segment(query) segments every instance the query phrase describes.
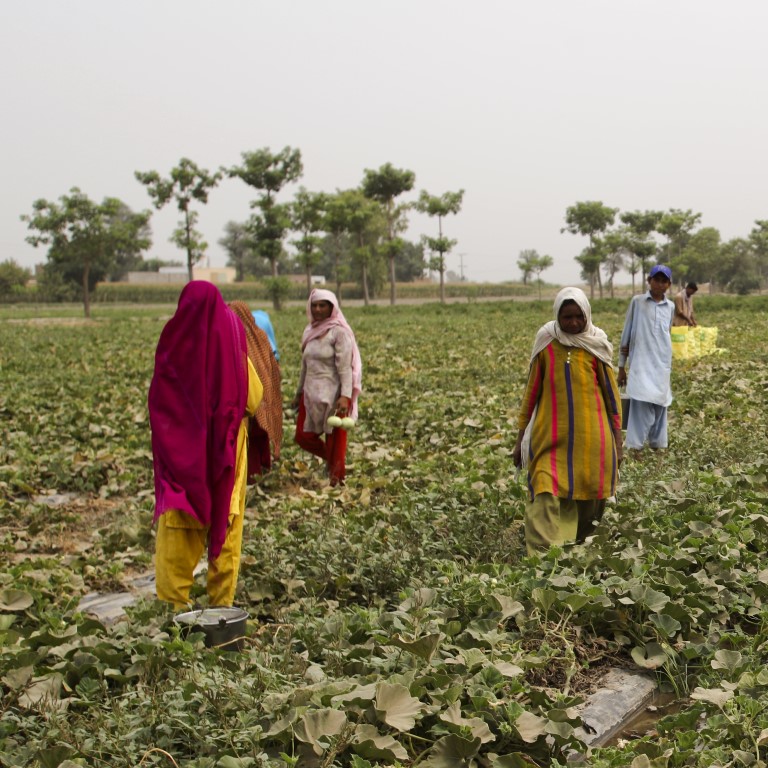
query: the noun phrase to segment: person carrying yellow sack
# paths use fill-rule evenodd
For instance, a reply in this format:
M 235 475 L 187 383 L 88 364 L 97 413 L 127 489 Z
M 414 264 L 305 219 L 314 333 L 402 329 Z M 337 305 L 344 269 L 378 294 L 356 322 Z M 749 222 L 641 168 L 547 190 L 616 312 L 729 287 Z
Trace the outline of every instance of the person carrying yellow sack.
M 182 289 L 176 312 L 163 329 L 156 350 L 154 372 L 148 395 L 154 469 L 156 541 L 156 597 L 179 608 L 187 607 L 196 565 L 208 545 L 207 595 L 210 606 L 231 606 L 234 600 L 240 561 L 246 488 L 248 416 L 254 414 L 262 398 L 263 387 L 247 355 L 246 338 L 242 324 L 224 302 L 218 289 L 209 282 L 192 281 Z

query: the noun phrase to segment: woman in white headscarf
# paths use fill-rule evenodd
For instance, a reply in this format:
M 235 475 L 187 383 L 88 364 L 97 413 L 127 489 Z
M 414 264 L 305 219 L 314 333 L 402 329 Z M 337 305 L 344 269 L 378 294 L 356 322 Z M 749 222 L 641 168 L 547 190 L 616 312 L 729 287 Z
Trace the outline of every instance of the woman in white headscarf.
M 606 499 L 614 495 L 622 456 L 621 423 L 621 403 L 612 364 L 613 348 L 605 333 L 592 324 L 590 303 L 579 288 L 563 288 L 554 301 L 554 319 L 540 328 L 534 342 L 527 385 L 518 419 L 519 433 L 513 453 L 514 465 L 527 467 L 530 501 L 526 508 L 525 527 L 526 544 L 529 554 L 568 541 L 581 541 L 592 532 L 602 516 Z
M 334 292 L 315 288 L 311 293 L 307 305 L 308 324 L 305 328 L 302 339 L 302 367 L 296 395 L 292 404 L 298 409 L 295 439 L 299 446 L 325 460 L 331 485 L 343 484 L 346 474 L 347 433 L 345 429 L 328 425 L 330 416 L 357 418 L 357 401 L 361 390 L 362 372 L 361 358 L 354 334 L 340 309 Z

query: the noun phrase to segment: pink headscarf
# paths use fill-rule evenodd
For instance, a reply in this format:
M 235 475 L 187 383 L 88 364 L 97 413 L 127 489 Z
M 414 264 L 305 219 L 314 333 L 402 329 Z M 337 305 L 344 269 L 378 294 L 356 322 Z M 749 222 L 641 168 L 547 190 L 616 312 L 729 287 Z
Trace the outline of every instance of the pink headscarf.
M 357 400 L 361 391 L 362 379 L 362 365 L 361 358 L 353 330 L 348 323 L 339 307 L 336 295 L 330 290 L 316 288 L 311 291 L 307 304 L 306 311 L 309 323 L 304 329 L 301 348 L 303 352 L 308 342 L 321 338 L 332 328 L 337 327 L 342 329 L 351 337 L 353 349 L 351 366 L 353 375 L 351 405 L 351 418 L 357 418 Z M 311 303 L 320 301 L 328 301 L 333 307 L 329 317 L 320 321 L 313 321 L 311 310 Z
M 246 341 L 241 323 L 224 302 L 218 289 L 209 282 L 191 281 L 181 292 L 176 312 L 163 329 L 156 350 L 155 367 L 148 398 L 153 450 L 156 506 L 154 522 L 168 509 L 177 509 L 190 515 L 209 530 L 208 555 L 211 562 L 220 554 L 225 537 L 235 477 L 238 429 L 245 414 L 248 381 Z

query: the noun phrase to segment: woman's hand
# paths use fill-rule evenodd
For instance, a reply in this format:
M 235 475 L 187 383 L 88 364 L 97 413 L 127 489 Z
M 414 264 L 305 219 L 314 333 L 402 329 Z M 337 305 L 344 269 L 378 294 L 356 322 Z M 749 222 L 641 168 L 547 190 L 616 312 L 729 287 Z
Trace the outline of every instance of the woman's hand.
M 515 445 L 513 449 L 512 456 L 514 465 L 519 468 L 522 466 L 522 443 L 524 434 L 524 430 L 519 430 Z
M 619 387 L 625 386 L 627 382 L 627 376 L 625 367 L 619 367 L 617 379 L 617 383 Z
M 298 392 L 292 400 L 290 404 L 290 408 L 295 411 L 297 411 L 299 407 L 300 401 L 303 394 L 302 392 Z
M 337 401 L 335 407 L 335 411 L 337 416 L 344 417 L 349 414 L 351 406 L 351 399 L 344 396 L 340 396 Z

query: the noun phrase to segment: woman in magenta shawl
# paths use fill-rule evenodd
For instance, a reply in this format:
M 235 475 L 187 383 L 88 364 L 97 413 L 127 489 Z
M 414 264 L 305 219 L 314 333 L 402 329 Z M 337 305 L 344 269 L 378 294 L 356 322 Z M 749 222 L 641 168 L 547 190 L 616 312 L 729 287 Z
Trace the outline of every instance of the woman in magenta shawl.
M 333 416 L 357 418 L 357 401 L 361 390 L 362 372 L 361 358 L 354 334 L 339 307 L 335 294 L 329 290 L 315 289 L 311 292 L 307 305 L 308 324 L 305 328 L 302 339 L 302 364 L 299 382 L 293 404 L 298 410 L 295 438 L 299 446 L 325 460 L 331 485 L 343 484 L 346 474 L 347 431 L 343 428 L 328 426 L 328 417 Z
M 193 280 L 181 292 L 176 312 L 164 327 L 158 343 L 148 401 L 152 439 L 156 503 L 154 520 L 157 524 L 156 561 L 157 597 L 180 607 L 187 605 L 195 568 L 207 544 L 209 564 L 207 583 L 209 605 L 232 605 L 239 567 L 247 467 L 247 414 L 254 413 L 262 395 L 261 383 L 247 357 L 245 334 L 241 322 L 225 304 L 218 289 L 211 283 Z

